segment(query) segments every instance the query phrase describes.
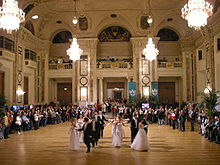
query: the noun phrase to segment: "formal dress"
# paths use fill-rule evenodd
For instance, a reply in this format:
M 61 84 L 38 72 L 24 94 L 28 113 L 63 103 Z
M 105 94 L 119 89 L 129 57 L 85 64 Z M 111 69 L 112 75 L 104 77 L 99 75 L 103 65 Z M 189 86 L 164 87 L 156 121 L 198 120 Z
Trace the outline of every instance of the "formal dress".
M 123 123 L 113 123 L 112 136 L 112 145 L 115 147 L 121 147 L 123 138 L 125 135 L 125 133 L 123 127 Z
M 137 134 L 134 139 L 133 143 L 131 144 L 131 148 L 138 151 L 145 151 L 149 150 L 149 147 L 147 135 L 144 129 L 144 125 L 140 123 L 139 126 L 139 130 Z
M 80 148 L 80 144 L 79 140 L 78 131 L 74 128 L 76 127 L 71 127 L 69 132 L 70 134 L 70 145 L 69 146 L 71 150 L 78 150 Z
M 83 123 L 84 125 L 83 119 L 78 119 L 77 124 L 77 129 L 82 129 L 83 127 Z M 83 143 L 84 135 L 83 131 L 79 131 L 81 132 L 78 132 L 79 142 L 82 143 Z

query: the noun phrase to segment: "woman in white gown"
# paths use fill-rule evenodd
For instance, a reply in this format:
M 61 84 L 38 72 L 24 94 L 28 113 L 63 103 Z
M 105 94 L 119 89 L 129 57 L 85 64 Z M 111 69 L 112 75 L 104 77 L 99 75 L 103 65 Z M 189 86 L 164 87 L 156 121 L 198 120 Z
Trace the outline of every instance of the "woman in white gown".
M 119 116 L 113 121 L 112 136 L 112 145 L 115 147 L 120 148 L 122 144 L 123 137 L 125 136 L 124 130 L 123 128 L 124 124 L 121 117 Z
M 144 129 L 144 125 L 141 123 L 143 122 L 142 120 L 139 124 L 139 130 L 132 144 L 131 143 L 131 147 L 133 150 L 142 151 L 148 151 L 149 149 L 149 147 L 147 135 L 145 130 Z
M 69 148 L 72 150 L 78 150 L 80 148 L 80 144 L 79 139 L 78 132 L 76 128 L 76 119 L 72 119 L 74 120 L 71 120 L 72 125 L 69 131 L 70 137 L 70 141 Z

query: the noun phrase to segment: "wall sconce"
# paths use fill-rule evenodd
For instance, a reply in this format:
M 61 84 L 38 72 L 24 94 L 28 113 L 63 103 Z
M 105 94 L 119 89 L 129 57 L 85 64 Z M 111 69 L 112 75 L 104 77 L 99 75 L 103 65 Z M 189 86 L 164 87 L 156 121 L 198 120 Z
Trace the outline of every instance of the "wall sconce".
M 212 90 L 210 81 L 211 79 L 211 75 L 210 68 L 208 68 L 206 69 L 207 75 L 206 73 L 207 79 L 207 85 L 205 89 L 204 88 L 204 93 L 207 94 L 211 92 Z
M 150 87 L 148 86 L 143 86 L 143 96 L 145 97 L 149 97 L 150 93 Z
M 66 91 L 69 89 L 66 87 L 64 87 L 63 90 Z
M 16 92 L 17 95 L 20 96 L 24 95 L 25 92 L 22 90 L 21 84 L 18 84 L 18 88 Z
M 81 87 L 80 90 L 80 97 L 81 95 L 80 100 L 83 101 L 87 101 L 88 92 L 88 88 L 86 87 Z
M 206 89 L 205 87 L 204 93 L 207 94 L 211 92 L 212 90 L 211 86 L 210 88 L 210 83 L 208 83 Z

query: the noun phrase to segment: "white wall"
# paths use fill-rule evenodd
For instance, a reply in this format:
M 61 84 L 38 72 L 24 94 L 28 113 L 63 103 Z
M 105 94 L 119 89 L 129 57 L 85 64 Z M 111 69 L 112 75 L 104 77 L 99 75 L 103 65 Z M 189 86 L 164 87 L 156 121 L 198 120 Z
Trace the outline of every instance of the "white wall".
M 35 69 L 30 68 L 26 67 L 24 67 L 24 76 L 28 77 L 28 104 L 35 104 L 35 90 L 37 86 L 37 84 L 35 82 Z

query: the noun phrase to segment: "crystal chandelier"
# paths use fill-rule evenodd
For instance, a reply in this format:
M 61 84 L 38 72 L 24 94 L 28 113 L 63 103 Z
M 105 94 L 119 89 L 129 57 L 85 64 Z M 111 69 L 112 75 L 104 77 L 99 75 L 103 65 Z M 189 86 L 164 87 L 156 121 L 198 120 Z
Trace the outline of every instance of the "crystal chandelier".
M 144 56 L 145 54 L 145 59 L 151 61 L 152 61 L 156 59 L 158 54 L 159 54 L 159 50 L 158 50 L 153 42 L 153 39 L 152 38 L 148 38 L 148 44 L 147 42 L 146 47 L 143 51 Z
M 79 60 L 80 60 L 80 57 L 83 51 L 79 48 L 79 44 L 77 42 L 77 38 L 73 38 L 72 41 L 70 48 L 66 51 L 68 56 L 69 56 L 70 59 L 74 61 Z
M 195 29 L 196 30 L 200 30 L 200 28 L 206 25 L 207 25 L 207 21 L 208 17 L 212 15 L 214 13 L 212 12 L 213 8 L 212 5 L 207 2 L 204 0 L 189 0 L 187 4 L 183 7 L 181 11 L 182 11 L 182 17 L 188 21 L 188 26 Z
M 25 14 L 22 10 L 18 8 L 18 2 L 14 0 L 3 0 L 2 8 L 1 6 L 0 9 L 0 29 L 1 27 L 4 31 L 5 29 L 7 33 L 12 33 L 12 31 L 20 29 L 19 28 L 20 23 L 25 20 Z

